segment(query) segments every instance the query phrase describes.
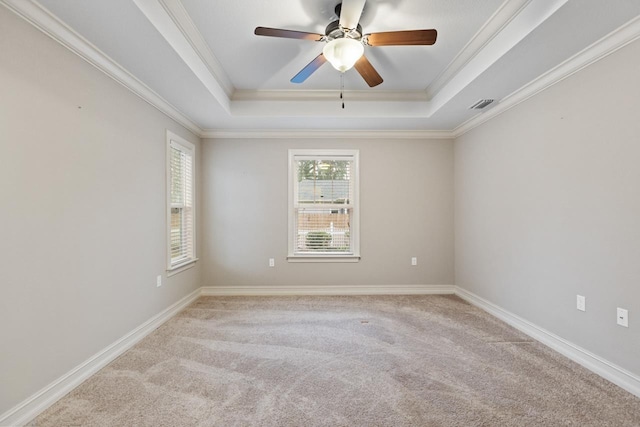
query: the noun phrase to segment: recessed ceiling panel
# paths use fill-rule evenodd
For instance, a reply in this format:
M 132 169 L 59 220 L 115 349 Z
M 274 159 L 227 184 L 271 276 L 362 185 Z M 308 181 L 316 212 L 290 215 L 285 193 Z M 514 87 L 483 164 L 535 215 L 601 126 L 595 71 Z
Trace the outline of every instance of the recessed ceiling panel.
M 224 2 L 212 2 L 208 0 L 183 0 L 183 4 L 236 88 L 243 90 L 288 90 L 295 88 L 290 80 L 294 75 L 321 52 L 325 42 L 254 36 L 254 28 L 260 26 L 324 33 L 325 27 L 338 17 L 332 12 L 339 0 L 325 1 L 285 0 L 269 2 L 259 0 Z M 384 83 L 373 90 L 424 90 L 443 70 L 455 56 L 500 6 L 504 0 L 465 0 L 431 1 L 402 0 L 398 1 L 368 0 L 360 23 L 365 33 L 397 30 L 438 29 L 438 41 L 432 46 L 408 46 L 366 47 L 365 54 L 384 79 Z M 331 68 L 330 64 L 326 64 L 300 86 L 305 90 L 333 90 L 339 86 L 339 73 Z M 355 71 L 348 71 L 346 77 L 346 87 L 353 90 L 366 89 L 366 85 Z

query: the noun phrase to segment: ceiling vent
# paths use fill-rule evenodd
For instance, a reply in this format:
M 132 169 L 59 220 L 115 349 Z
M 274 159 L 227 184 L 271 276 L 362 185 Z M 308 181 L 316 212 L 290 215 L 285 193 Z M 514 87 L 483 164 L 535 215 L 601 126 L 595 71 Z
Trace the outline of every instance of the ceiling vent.
M 483 109 L 495 101 L 492 99 L 481 99 L 468 108 L 472 110 L 476 110 Z

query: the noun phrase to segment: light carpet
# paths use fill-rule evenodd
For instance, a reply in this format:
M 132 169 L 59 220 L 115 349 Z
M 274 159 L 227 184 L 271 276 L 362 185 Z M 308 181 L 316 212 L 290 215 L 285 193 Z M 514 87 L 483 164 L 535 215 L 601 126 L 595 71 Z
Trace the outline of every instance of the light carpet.
M 309 296 L 301 297 L 202 297 L 36 418 L 32 426 L 518 426 L 640 426 L 640 400 L 456 296 Z

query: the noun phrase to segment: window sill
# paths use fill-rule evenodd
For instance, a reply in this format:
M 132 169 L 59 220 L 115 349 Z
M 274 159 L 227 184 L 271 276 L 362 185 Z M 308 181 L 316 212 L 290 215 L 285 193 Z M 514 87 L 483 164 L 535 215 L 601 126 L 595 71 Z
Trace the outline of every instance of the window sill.
M 361 257 L 357 255 L 291 255 L 287 257 L 287 261 L 291 263 L 355 263 L 359 262 Z
M 196 258 L 195 258 L 193 259 L 178 265 L 171 267 L 167 269 L 167 277 L 170 277 L 180 273 L 191 268 L 195 266 L 195 263 L 200 259 Z

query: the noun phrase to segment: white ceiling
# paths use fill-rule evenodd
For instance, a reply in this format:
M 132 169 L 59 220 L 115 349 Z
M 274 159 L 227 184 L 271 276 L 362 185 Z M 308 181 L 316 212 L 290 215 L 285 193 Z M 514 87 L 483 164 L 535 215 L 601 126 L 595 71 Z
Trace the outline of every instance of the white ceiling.
M 339 0 L 237 0 L 231 1 L 181 0 L 0 0 L 49 34 L 69 45 L 85 44 L 74 51 L 89 51 L 92 63 L 114 62 L 121 80 L 141 82 L 145 98 L 151 98 L 203 131 L 308 129 L 433 131 L 456 129 L 479 114 L 486 114 L 492 107 L 479 112 L 467 108 L 481 98 L 496 98 L 494 105 L 629 22 L 638 23 L 640 0 L 367 0 L 360 23 L 365 33 L 411 29 L 438 29 L 438 40 L 434 46 L 366 47 L 365 55 L 385 80 L 379 87 L 369 88 L 354 69 L 344 75 L 346 107 L 342 110 L 339 98 L 340 74 L 327 63 L 300 85 L 288 81 L 322 51 L 323 42 L 254 36 L 254 27 L 261 26 L 322 33 L 327 24 L 336 18 L 333 11 Z

